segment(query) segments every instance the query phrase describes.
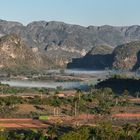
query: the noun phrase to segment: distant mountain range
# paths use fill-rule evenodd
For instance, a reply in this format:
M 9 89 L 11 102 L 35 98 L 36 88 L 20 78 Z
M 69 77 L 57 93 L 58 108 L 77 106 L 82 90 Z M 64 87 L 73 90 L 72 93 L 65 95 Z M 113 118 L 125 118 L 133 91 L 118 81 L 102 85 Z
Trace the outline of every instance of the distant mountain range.
M 34 67 L 57 68 L 57 67 L 82 68 L 103 69 L 106 67 L 112 67 L 126 69 L 133 69 L 133 68 L 137 69 L 139 66 L 139 62 L 136 60 L 139 59 L 139 55 L 138 55 L 140 47 L 140 43 L 137 41 L 140 41 L 140 26 L 137 25 L 125 27 L 115 27 L 106 25 L 97 27 L 98 26 L 93 26 L 85 27 L 77 25 L 73 25 L 60 22 L 50 21 L 52 22 L 40 21 L 35 21 L 25 26 L 20 23 L 2 20 L 0 20 L 0 36 L 5 38 L 4 40 L 8 40 L 4 44 L 8 41 L 10 47 L 16 47 L 8 39 L 14 37 L 16 33 L 16 39 L 21 41 L 24 45 L 20 43 L 17 45 L 30 50 L 30 51 L 26 52 L 26 56 L 28 53 L 32 58 L 25 56 L 27 62 L 33 64 L 30 60 L 34 60 L 37 65 L 32 65 Z M 19 67 L 23 61 L 19 58 L 20 62 L 13 62 L 14 58 L 7 57 L 6 52 L 3 56 L 3 51 L 0 51 L 0 58 L 3 60 L 0 62 L 0 66 L 3 67 L 10 66 L 10 64 L 13 66 L 18 63 Z M 6 49 L 6 45 L 0 44 L 0 50 L 2 50 L 1 48 Z M 14 56 L 17 52 L 13 48 Z M 0 41 L 4 42 L 2 37 Z M 11 52 L 13 51 L 9 50 L 9 55 Z M 11 35 L 8 37 L 4 37 L 4 36 Z M 122 44 L 128 44 L 126 45 L 120 45 Z M 126 64 L 128 61 L 130 64 Z

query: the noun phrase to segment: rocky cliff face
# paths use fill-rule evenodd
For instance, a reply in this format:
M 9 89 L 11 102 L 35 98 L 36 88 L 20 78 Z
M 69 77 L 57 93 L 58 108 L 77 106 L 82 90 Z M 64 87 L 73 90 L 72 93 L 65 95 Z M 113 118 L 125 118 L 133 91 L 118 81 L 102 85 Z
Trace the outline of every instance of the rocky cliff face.
M 103 54 L 111 54 L 113 51 L 115 49 L 110 46 L 102 45 L 98 46 L 96 46 L 91 49 L 87 54 L 93 55 L 98 54 L 102 55 Z
M 45 53 L 45 57 L 49 57 L 47 59 L 53 60 L 55 64 L 55 66 L 64 67 L 74 58 L 78 58 L 86 55 L 93 48 L 93 52 L 97 51 L 96 55 L 97 54 L 101 54 L 96 46 L 103 46 L 102 49 L 106 52 L 107 47 L 106 49 L 104 46 L 110 46 L 110 48 L 114 48 L 119 45 L 133 41 L 137 41 L 140 40 L 140 26 L 134 25 L 135 26 L 125 27 L 115 27 L 106 25 L 104 26 L 98 26 L 100 27 L 95 26 L 83 27 L 83 26 L 67 24 L 62 22 L 57 22 L 53 21 L 49 22 L 43 21 L 37 21 L 30 23 L 26 26 L 25 26 L 20 23 L 16 22 L 12 22 L 1 20 L 0 21 L 0 37 L 11 34 L 16 34 L 25 42 L 26 46 L 30 47 L 31 48 L 38 48 L 39 51 Z M 114 66 L 116 65 L 118 64 L 114 64 Z
M 138 60 L 138 53 L 140 50 L 140 42 L 132 42 L 130 43 L 124 44 L 119 46 L 116 48 L 115 49 L 113 53 L 114 58 L 113 63 L 113 67 L 117 69 L 125 69 L 130 70 L 134 69 L 134 67 L 136 64 Z
M 81 58 L 73 59 L 72 63 L 70 63 L 68 64 L 68 68 L 81 68 L 96 69 L 100 69 L 102 70 L 108 68 L 127 70 L 135 70 L 140 68 L 140 42 L 136 41 L 138 42 L 125 43 L 127 44 L 120 45 L 116 47 L 112 53 L 109 53 L 109 52 L 105 54 L 99 53 L 101 54 L 95 54 L 93 53 L 93 49 L 85 56 Z M 99 46 L 98 48 L 100 48 Z
M 104 46 L 100 45 L 102 46 L 96 46 L 91 49 L 84 57 L 78 58 L 73 59 L 73 61 L 67 65 L 67 68 L 78 68 L 87 69 L 102 70 L 106 68 L 108 68 L 112 67 L 113 56 L 112 55 L 113 48 L 112 48 L 109 46 Z
M 39 48 L 31 48 L 27 46 L 24 43 L 17 35 L 13 34 L 14 35 L 7 35 L 3 37 L 0 38 L 0 68 L 28 68 L 26 69 L 35 68 L 44 68 L 48 66 L 49 65 L 47 61 L 44 61 L 48 58 L 47 57 L 43 58 L 43 54 L 40 53 L 38 49 Z M 49 59 L 48 61 L 50 62 Z

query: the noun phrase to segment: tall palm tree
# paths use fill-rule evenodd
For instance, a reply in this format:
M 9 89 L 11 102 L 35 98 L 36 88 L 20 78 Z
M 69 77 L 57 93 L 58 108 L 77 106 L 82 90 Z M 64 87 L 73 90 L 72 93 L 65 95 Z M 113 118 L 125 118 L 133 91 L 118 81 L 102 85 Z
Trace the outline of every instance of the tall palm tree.
M 81 97 L 83 94 L 81 89 L 76 89 L 76 96 L 78 96 L 80 102 L 81 98 Z
M 131 140 L 132 138 L 132 132 L 134 131 L 134 127 L 128 123 L 124 125 L 122 129 L 122 136 L 124 139 L 125 140 Z
M 114 97 L 115 102 L 115 106 L 117 106 L 119 101 L 119 97 L 120 96 L 116 95 Z
M 59 99 L 57 98 L 59 97 L 57 97 L 53 99 L 51 103 L 51 104 L 54 108 L 54 117 L 55 115 L 59 116 L 59 110 L 61 103 Z
M 57 132 L 58 134 L 57 129 L 58 131 L 58 126 L 56 125 L 52 126 L 49 126 L 48 129 L 47 133 L 50 139 L 52 140 L 57 137 Z

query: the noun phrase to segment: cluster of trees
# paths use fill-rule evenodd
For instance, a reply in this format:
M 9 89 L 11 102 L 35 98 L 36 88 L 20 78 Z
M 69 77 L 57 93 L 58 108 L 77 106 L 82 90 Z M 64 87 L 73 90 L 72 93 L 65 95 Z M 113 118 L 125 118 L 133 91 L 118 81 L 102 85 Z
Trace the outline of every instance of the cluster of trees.
M 105 122 L 95 126 L 82 126 L 78 128 L 67 127 L 55 126 L 51 126 L 45 129 L 37 130 L 38 129 L 14 130 L 5 130 L 0 132 L 0 139 L 3 140 L 139 140 L 140 136 L 140 125 L 139 123 L 135 125 L 126 124 L 120 127 L 115 127 L 109 122 Z
M 0 116 L 3 117 L 9 115 L 13 112 L 17 110 L 19 108 L 15 105 L 22 103 L 22 98 L 14 96 L 9 96 L 5 97 L 0 97 Z
M 61 110 L 63 105 L 64 106 L 67 107 L 68 106 L 72 109 L 70 110 L 65 111 L 65 114 L 67 111 L 67 115 L 78 115 L 76 114 L 81 113 L 100 114 L 108 114 L 112 113 L 110 111 L 112 107 L 117 106 L 127 106 L 131 105 L 131 104 L 128 98 L 129 92 L 126 90 L 123 92 L 121 96 L 115 95 L 113 91 L 109 88 L 103 88 L 105 89 L 100 89 L 84 94 L 81 90 L 77 89 L 77 90 L 74 97 L 68 97 L 64 98 L 53 95 L 46 98 L 42 98 L 39 96 L 38 96 L 33 99 L 28 100 L 28 103 L 38 105 L 46 105 L 53 106 L 54 108 L 54 115 L 59 115 L 59 113 L 64 111 Z M 58 94 L 57 91 L 56 94 Z M 66 109 L 68 108 L 64 108 Z
M 115 127 L 110 123 L 102 123 L 97 126 L 93 127 L 82 127 L 74 131 L 69 131 L 71 132 L 66 133 L 60 137 L 60 140 L 91 140 L 139 140 L 140 138 L 140 125 L 138 124 L 134 126 L 134 125 L 127 124 L 121 127 Z
M 117 95 L 113 92 L 111 88 L 96 89 L 91 86 L 89 92 L 85 94 L 79 89 L 76 89 L 76 91 L 75 96 L 67 97 L 66 98 L 58 97 L 57 94 L 59 94 L 62 89 L 63 88 L 59 87 L 54 91 L 54 94 L 50 94 L 49 90 L 44 88 L 26 89 L 28 91 L 30 90 L 35 92 L 39 94 L 33 98 L 23 98 L 15 96 L 5 97 L 1 97 L 0 100 L 0 109 L 2 113 L 11 112 L 7 110 L 12 110 L 14 109 L 16 104 L 20 104 L 24 103 L 36 105 L 48 105 L 53 107 L 53 114 L 58 116 L 62 113 L 68 115 L 75 115 L 75 116 L 80 113 L 98 114 L 102 114 L 102 115 L 111 113 L 111 108 L 115 106 L 126 106 L 130 105 L 129 98 L 128 100 L 129 93 L 126 89 L 122 94 L 123 95 Z M 16 92 L 21 92 L 25 90 L 21 88 L 19 88 L 9 87 L 8 85 L 0 84 L 0 88 L 1 92 L 3 92 L 7 91 L 11 93 L 15 91 Z M 46 94 L 50 96 L 42 96 Z M 37 115 L 36 113 L 35 116 Z
M 21 75 L 22 76 L 26 76 L 30 78 L 32 78 L 32 75 L 39 75 L 41 72 L 39 70 L 35 69 L 30 69 L 24 66 L 16 68 L 4 68 L 0 69 L 0 73 L 4 75 L 5 75 L 5 76 L 10 78 L 12 76 L 16 76 L 14 77 Z
M 98 84 L 94 87 L 99 89 L 108 87 L 110 88 L 117 94 L 121 95 L 123 92 L 123 91 L 127 89 L 128 90 L 130 95 L 132 96 L 136 96 L 136 93 L 140 92 L 140 79 L 131 78 L 123 77 L 118 75 L 114 75 L 114 76 L 98 83 Z
M 1 112 L 6 112 L 6 110 L 12 107 L 12 109 L 14 108 L 16 104 L 20 104 L 25 103 L 36 105 L 48 105 L 53 107 L 54 109 L 53 114 L 58 116 L 61 112 L 62 113 L 69 115 L 76 115 L 79 113 L 99 114 L 108 114 L 112 113 L 110 111 L 112 107 L 117 106 L 126 106 L 130 105 L 128 98 L 129 93 L 126 89 L 121 96 L 117 96 L 112 90 L 111 88 L 107 88 L 94 90 L 90 90 L 90 92 L 85 94 L 79 89 L 77 89 L 74 98 L 73 96 L 64 98 L 56 96 L 60 93 L 58 92 L 62 90 L 63 89 L 56 89 L 55 94 L 51 95 L 52 94 L 49 95 L 49 90 L 42 88 L 36 88 L 38 89 L 33 89 L 40 95 L 33 97 L 35 98 L 24 98 L 15 96 L 1 97 L 0 98 L 0 108 Z M 8 85 L 2 85 L 1 83 L 0 88 L 1 90 L 3 86 L 4 86 L 5 89 L 14 90 L 16 90 L 13 88 L 8 86 Z M 67 105 L 68 106 L 72 109 L 71 110 L 67 109 Z M 44 94 L 48 94 L 49 96 L 43 96 Z M 66 107 L 64 111 L 64 106 Z
M 13 95 L 21 93 L 33 93 L 31 94 L 36 93 L 40 94 L 38 93 L 43 94 L 50 94 L 48 93 L 52 90 L 51 89 L 43 88 L 44 87 L 40 88 L 26 88 L 22 87 L 24 88 L 18 87 L 11 87 L 7 84 L 4 84 L 0 83 L 0 94 L 13 94 Z

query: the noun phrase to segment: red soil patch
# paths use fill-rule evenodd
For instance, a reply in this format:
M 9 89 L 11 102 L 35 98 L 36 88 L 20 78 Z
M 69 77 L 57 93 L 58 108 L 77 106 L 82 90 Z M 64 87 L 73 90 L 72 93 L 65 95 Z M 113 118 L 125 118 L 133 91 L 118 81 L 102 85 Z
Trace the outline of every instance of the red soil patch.
M 4 124 L 0 124 L 0 127 L 5 128 L 42 128 L 47 127 L 44 123 L 44 125 L 30 124 L 32 123 L 27 124 L 23 123 L 24 124 L 10 123 L 2 123 Z
M 13 118 L 9 119 L 10 118 L 6 119 L 0 119 L 0 127 L 5 128 L 44 128 L 48 127 L 48 124 L 42 122 L 42 121 L 30 119 L 31 118 L 27 118 L 19 119 L 21 118 L 17 119 L 19 118 Z
M 131 100 L 129 101 L 136 102 L 140 102 L 140 98 L 133 98 L 128 100 Z
M 0 118 L 0 127 L 3 128 L 46 128 L 50 125 L 45 121 L 41 121 L 28 118 L 5 118 L 7 119 L 3 118 Z M 66 116 L 60 117 L 62 116 L 56 117 L 50 117 L 50 119 L 48 123 L 53 124 L 57 122 L 61 122 L 62 120 L 62 123 L 73 124 L 77 123 L 78 122 L 82 124 L 88 119 L 89 120 L 95 120 L 96 116 L 95 115 L 85 114 L 81 114 L 81 115 L 70 117 L 71 116 Z M 140 113 L 122 113 L 118 114 L 113 114 L 112 117 L 119 118 L 140 118 Z M 93 121 L 91 124 L 93 125 Z M 101 117 L 100 115 L 99 118 Z
M 0 122 L 7 121 L 33 121 L 33 119 L 29 118 L 0 118 Z
M 132 117 L 130 118 L 136 117 L 140 117 L 140 114 L 136 114 L 128 113 L 122 113 L 118 114 L 115 114 L 111 116 L 114 117 L 125 118 Z

